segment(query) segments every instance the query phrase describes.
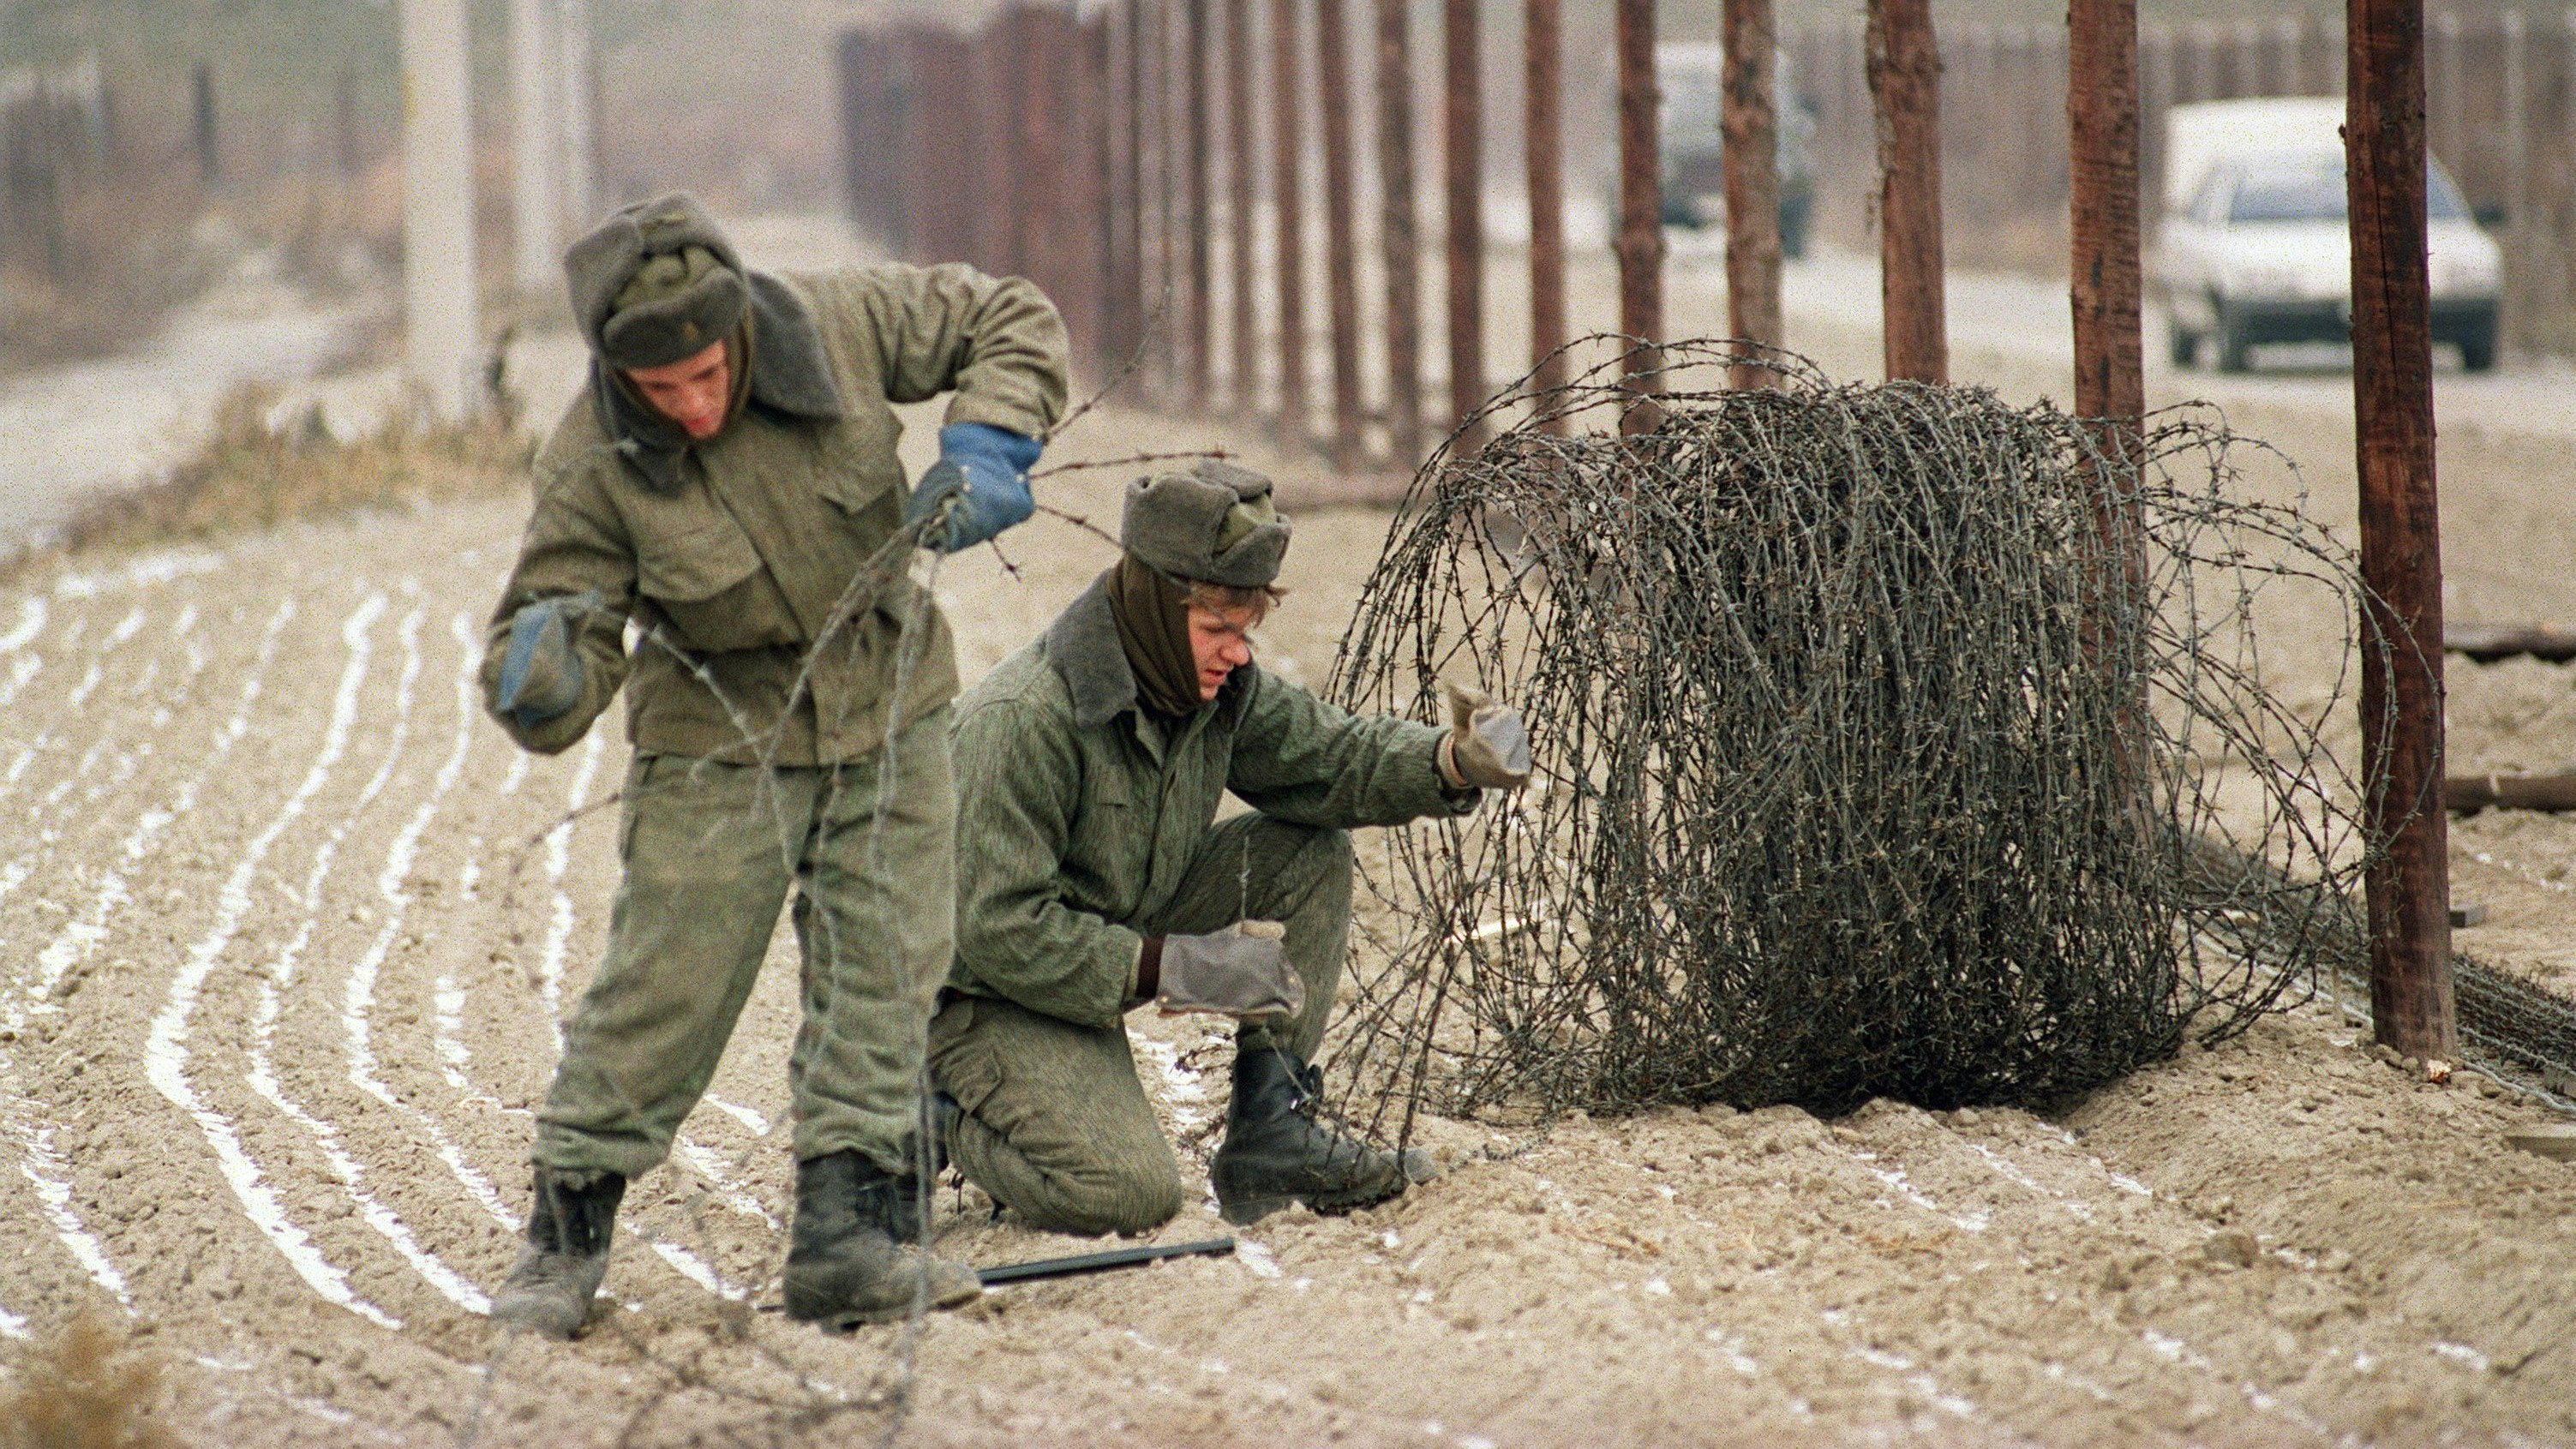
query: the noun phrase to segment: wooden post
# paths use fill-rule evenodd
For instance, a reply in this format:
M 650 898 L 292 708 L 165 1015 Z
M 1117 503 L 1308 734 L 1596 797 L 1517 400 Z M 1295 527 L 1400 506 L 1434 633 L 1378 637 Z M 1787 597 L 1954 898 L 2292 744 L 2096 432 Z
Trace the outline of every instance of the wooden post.
M 408 377 L 440 420 L 458 422 L 478 411 L 479 394 L 474 382 L 481 343 L 475 268 L 471 123 L 467 21 L 463 0 L 401 0 L 400 57 L 405 108 L 404 149 L 404 319 Z
M 1226 37 L 1230 199 L 1231 407 L 1245 421 L 1257 416 L 1259 405 L 1259 315 L 1256 303 L 1253 258 L 1256 242 L 1255 24 L 1256 0 L 1238 0 L 1228 8 L 1229 26 Z
M 1482 222 L 1480 20 L 1477 0 L 1446 0 L 1444 15 L 1444 167 L 1446 198 L 1448 328 L 1451 417 L 1463 422 L 1484 400 L 1482 304 L 1483 233 Z
M 1275 205 L 1274 248 L 1278 315 L 1279 432 L 1292 448 L 1305 440 L 1311 422 L 1306 393 L 1304 262 L 1304 200 L 1302 194 L 1302 91 L 1301 0 L 1274 0 L 1272 13 L 1274 126 L 1273 139 Z
M 531 297 L 552 293 L 557 284 L 556 211 L 557 189 L 553 173 L 557 147 L 551 98 L 552 52 L 544 0 L 511 0 L 511 48 L 514 280 L 522 294 Z M 849 130 L 851 67 L 843 66 L 845 145 Z
M 1334 426 L 1332 452 L 1337 467 L 1349 468 L 1360 456 L 1361 397 L 1357 267 L 1353 195 L 1353 145 L 1349 67 L 1349 37 L 1345 26 L 1344 0 L 1317 0 L 1317 68 L 1324 148 L 1327 281 Z
M 1151 391 L 1143 372 L 1152 309 L 1146 291 L 1146 129 L 1148 114 L 1145 0 L 1126 0 L 1121 7 L 1123 60 L 1118 127 L 1124 132 L 1119 165 L 1123 175 L 1118 220 L 1117 275 L 1113 282 L 1121 319 L 1118 328 L 1119 366 L 1139 368 L 1140 390 Z
M 209 63 L 201 60 L 195 63 L 192 74 L 192 135 L 201 184 L 211 187 L 220 183 L 222 172 L 215 94 Z
M 1562 36 L 1560 0 L 1527 0 L 1525 15 L 1525 147 L 1531 236 L 1529 256 L 1533 389 L 1544 394 L 1565 385 L 1569 361 L 1561 352 L 1570 339 L 1567 314 L 1562 132 Z M 1551 431 L 1564 431 L 1565 418 L 1547 424 Z
M 1660 392 L 1660 343 L 1663 332 L 1661 275 L 1663 255 L 1658 82 L 1655 69 L 1655 0 L 1618 0 L 1615 38 L 1619 91 L 1620 210 L 1615 248 L 1620 266 L 1621 333 L 1635 340 L 1622 370 L 1636 392 Z M 1630 409 L 1622 429 L 1632 433 L 1650 430 L 1660 418 L 1660 410 L 1649 404 Z
M 2427 253 L 2424 34 L 2421 0 L 2347 0 L 2347 143 L 2361 565 L 2374 629 L 2365 634 L 2361 705 L 2367 826 L 2386 850 L 2365 876 L 2376 1039 L 2409 1055 L 2449 1057 L 2456 1051 L 2449 940 L 2446 817 L 2443 810 L 2442 604 L 2431 374 Z
M 1723 176 L 1728 226 L 1726 264 L 1730 335 L 1737 339 L 1773 349 L 1782 344 L 1781 251 L 1774 74 L 1775 33 L 1771 0 L 1724 0 L 1722 98 L 1721 117 Z M 1769 368 L 1740 364 L 1730 369 L 1730 385 L 1739 388 L 1760 387 L 1776 376 Z
M 1947 369 L 1939 143 L 1938 54 L 1928 0 L 1871 0 L 1868 66 L 1875 98 L 1881 179 L 1882 285 L 1885 370 L 1889 378 L 1945 384 Z
M 2138 66 L 2135 0 L 2073 0 L 2070 6 L 2067 98 L 2071 169 L 2071 292 L 2077 416 L 2100 420 L 2105 454 L 2115 458 L 2134 457 L 2135 430 L 2144 411 L 2142 379 Z
M 1419 277 L 1420 248 L 1415 192 L 1413 87 L 1408 0 L 1378 0 L 1378 139 L 1382 197 L 1389 450 L 1395 465 L 1409 471 L 1418 465 L 1422 455 L 1422 398 L 1419 332 L 1421 308 Z

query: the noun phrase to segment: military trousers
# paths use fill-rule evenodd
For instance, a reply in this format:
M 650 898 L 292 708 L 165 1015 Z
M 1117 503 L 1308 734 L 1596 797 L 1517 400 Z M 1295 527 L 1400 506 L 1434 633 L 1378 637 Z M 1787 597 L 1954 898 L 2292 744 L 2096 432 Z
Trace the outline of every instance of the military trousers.
M 955 800 L 945 705 L 863 759 L 813 768 L 730 765 L 671 755 L 638 757 L 625 780 L 621 848 L 623 868 L 604 959 L 567 1027 L 563 1056 L 541 1111 L 532 1160 L 549 1168 L 640 1175 L 665 1159 L 677 1129 L 706 1089 L 765 958 L 782 907 L 790 896 L 802 961 L 802 1022 L 789 1059 L 794 1151 L 799 1161 L 853 1148 L 891 1172 L 906 1170 L 918 1139 L 919 1079 L 928 1020 L 949 969 L 954 932 Z
M 1123 1023 L 1093 1028 L 1032 1011 L 1000 998 L 954 995 L 932 1021 L 929 1049 L 933 1081 L 963 1108 L 950 1143 L 951 1158 L 967 1178 L 1032 1227 L 1085 1235 L 1147 1233 L 1177 1214 L 1184 1199 L 1177 1161 L 1146 1096 Z M 1352 902 L 1353 856 L 1347 832 L 1294 825 L 1251 814 L 1234 817 L 1210 830 L 1169 903 L 1149 918 L 1120 923 L 1149 936 L 1214 932 L 1246 918 L 1284 922 L 1284 949 L 1305 983 L 1305 1007 L 1292 1022 L 1242 1026 L 1236 1051 L 1283 1050 L 1305 1063 L 1320 1045 L 1345 965 Z

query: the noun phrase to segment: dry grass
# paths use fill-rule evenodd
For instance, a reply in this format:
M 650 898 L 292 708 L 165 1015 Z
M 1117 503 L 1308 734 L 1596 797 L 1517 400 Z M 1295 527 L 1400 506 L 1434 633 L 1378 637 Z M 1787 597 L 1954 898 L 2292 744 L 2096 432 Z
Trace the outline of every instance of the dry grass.
M 244 387 L 224 398 L 205 444 L 159 485 L 102 501 L 65 528 L 60 548 L 68 552 L 198 539 L 367 508 L 490 494 L 524 479 L 529 443 L 500 418 L 457 426 L 423 425 L 399 409 L 375 432 L 346 443 L 333 436 L 314 413 L 280 417 L 276 392 L 267 387 Z
M 0 1406 L 0 1449 L 164 1449 L 176 1442 L 151 1419 L 159 1378 L 158 1365 L 132 1348 L 124 1336 L 96 1317 L 74 1319 L 50 1345 L 26 1355 L 19 1365 L 21 1384 Z

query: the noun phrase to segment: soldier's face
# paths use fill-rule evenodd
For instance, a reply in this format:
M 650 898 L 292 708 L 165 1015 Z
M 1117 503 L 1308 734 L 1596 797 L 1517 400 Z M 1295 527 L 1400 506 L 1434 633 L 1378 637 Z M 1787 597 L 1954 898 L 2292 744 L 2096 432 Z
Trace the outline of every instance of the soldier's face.
M 637 393 L 662 416 L 682 428 L 692 440 L 704 441 L 720 430 L 725 422 L 733 388 L 727 344 L 719 342 L 685 359 L 658 367 L 626 370 L 624 374 Z
M 1251 661 L 1252 651 L 1248 635 L 1259 619 L 1256 609 L 1249 607 L 1225 611 L 1194 600 L 1188 606 L 1190 638 L 1203 702 L 1214 700 L 1231 672 Z

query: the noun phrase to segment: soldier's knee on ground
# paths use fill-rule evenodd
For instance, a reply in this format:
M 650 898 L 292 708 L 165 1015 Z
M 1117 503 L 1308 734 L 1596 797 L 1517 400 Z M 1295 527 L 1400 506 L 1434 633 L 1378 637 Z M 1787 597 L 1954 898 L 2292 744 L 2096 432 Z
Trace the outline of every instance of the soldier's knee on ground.
M 1176 1164 L 1167 1160 L 1157 1167 L 1142 1163 L 1093 1165 L 1077 1171 L 1045 1173 L 1035 1201 L 1007 1203 L 1030 1227 L 1084 1236 L 1112 1234 L 1135 1236 L 1154 1231 L 1179 1213 L 1185 1199 Z

